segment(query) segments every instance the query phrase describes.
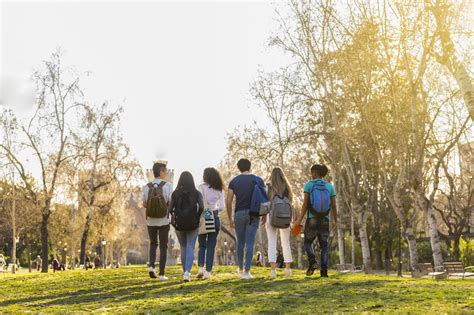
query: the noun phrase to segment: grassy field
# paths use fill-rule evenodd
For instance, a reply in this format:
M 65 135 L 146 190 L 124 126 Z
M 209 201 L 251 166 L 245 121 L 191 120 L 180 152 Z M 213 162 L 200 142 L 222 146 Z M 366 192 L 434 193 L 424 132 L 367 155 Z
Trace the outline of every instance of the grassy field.
M 338 275 L 331 273 L 329 279 L 321 279 L 317 276 L 306 278 L 303 271 L 296 270 L 292 279 L 280 278 L 273 280 L 268 277 L 269 271 L 264 268 L 254 268 L 253 273 L 257 278 L 246 282 L 235 277 L 235 267 L 217 267 L 213 280 L 197 280 L 186 283 L 181 282 L 181 273 L 179 267 L 170 267 L 166 269 L 171 281 L 161 282 L 148 278 L 147 270 L 143 267 L 128 267 L 123 269 L 106 270 L 72 271 L 44 274 L 0 274 L 0 312 L 19 312 L 30 311 L 53 312 L 79 311 L 114 312 L 174 312 L 179 313 L 200 312 L 249 313 L 260 312 L 271 313 L 376 312 L 382 311 L 423 313 L 434 312 L 474 313 L 474 280 L 461 279 L 440 280 L 401 278 L 387 276 L 355 274 L 351 275 Z

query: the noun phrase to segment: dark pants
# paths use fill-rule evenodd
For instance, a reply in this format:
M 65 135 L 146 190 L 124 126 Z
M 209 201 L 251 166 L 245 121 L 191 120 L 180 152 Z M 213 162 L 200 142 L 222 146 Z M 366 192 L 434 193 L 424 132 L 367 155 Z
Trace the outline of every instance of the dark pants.
M 321 251 L 321 274 L 327 274 L 329 255 L 328 241 L 329 235 L 329 222 L 324 219 L 320 219 L 316 220 L 315 218 L 306 220 L 304 235 L 304 245 L 308 258 L 309 264 L 310 266 L 316 262 L 313 246 L 313 242 L 317 236 Z
M 159 275 L 164 275 L 165 268 L 166 264 L 168 243 L 168 236 L 170 228 L 170 224 L 163 226 L 147 226 L 150 241 L 149 260 L 149 267 L 155 268 L 156 252 L 158 244 L 158 236 L 159 238 L 160 254 L 159 271 Z
M 210 272 L 212 271 L 215 253 L 215 249 L 217 241 L 217 237 L 220 229 L 220 219 L 218 215 L 217 211 L 214 212 L 215 224 L 215 228 L 216 232 L 198 235 L 199 250 L 198 253 L 198 266 L 202 268 L 206 264 L 206 271 Z

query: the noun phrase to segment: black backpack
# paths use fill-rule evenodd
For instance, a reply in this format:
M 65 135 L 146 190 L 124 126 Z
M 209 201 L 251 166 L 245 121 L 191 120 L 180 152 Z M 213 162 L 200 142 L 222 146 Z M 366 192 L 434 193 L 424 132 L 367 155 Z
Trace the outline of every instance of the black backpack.
M 183 191 L 177 193 L 175 197 L 175 205 L 174 209 L 171 209 L 171 216 L 172 214 L 171 222 L 174 227 L 177 231 L 188 231 L 193 230 L 199 227 L 200 215 L 198 212 L 198 200 L 197 191 L 191 192 L 187 192 Z

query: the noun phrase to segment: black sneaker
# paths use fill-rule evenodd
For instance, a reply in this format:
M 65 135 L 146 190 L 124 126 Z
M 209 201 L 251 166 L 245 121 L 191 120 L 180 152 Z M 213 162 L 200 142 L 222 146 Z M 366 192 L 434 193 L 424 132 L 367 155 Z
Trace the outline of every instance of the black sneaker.
M 316 263 L 314 261 L 312 264 L 311 262 L 307 270 L 306 275 L 307 276 L 312 276 L 317 267 Z
M 328 278 L 327 270 L 321 270 L 320 275 L 322 278 Z
M 150 278 L 156 278 L 158 277 L 154 268 L 152 267 L 150 267 L 149 270 L 149 274 Z

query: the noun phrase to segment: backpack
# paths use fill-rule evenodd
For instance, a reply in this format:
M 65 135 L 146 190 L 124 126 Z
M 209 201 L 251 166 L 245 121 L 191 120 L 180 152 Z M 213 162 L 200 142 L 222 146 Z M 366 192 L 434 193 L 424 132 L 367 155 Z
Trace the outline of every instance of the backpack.
M 253 177 L 255 177 L 254 182 L 255 183 L 253 192 L 252 194 L 250 208 L 249 212 L 251 216 L 257 216 L 266 215 L 268 212 L 269 200 L 264 186 L 260 185 L 258 181 L 256 176 Z
M 176 206 L 172 211 L 172 224 L 177 231 L 190 231 L 195 229 L 199 227 L 200 219 L 200 213 L 198 213 L 197 196 L 197 192 L 179 192 L 176 196 Z
M 309 209 L 312 214 L 317 218 L 322 218 L 328 215 L 330 211 L 331 207 L 331 198 L 330 193 L 326 186 L 324 182 L 320 181 L 315 181 L 311 189 L 310 194 L 310 205 Z
M 147 184 L 148 188 L 148 197 L 146 207 L 146 216 L 152 218 L 163 218 L 167 216 L 168 212 L 168 207 L 166 201 L 164 197 L 163 188 L 166 183 L 165 181 L 162 181 L 158 184 L 151 182 Z
M 281 197 L 277 195 L 273 198 L 271 203 L 270 218 L 270 222 L 273 227 L 284 229 L 289 227 L 291 222 L 292 216 L 292 207 L 288 198 L 286 197 Z

